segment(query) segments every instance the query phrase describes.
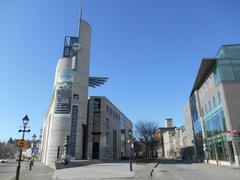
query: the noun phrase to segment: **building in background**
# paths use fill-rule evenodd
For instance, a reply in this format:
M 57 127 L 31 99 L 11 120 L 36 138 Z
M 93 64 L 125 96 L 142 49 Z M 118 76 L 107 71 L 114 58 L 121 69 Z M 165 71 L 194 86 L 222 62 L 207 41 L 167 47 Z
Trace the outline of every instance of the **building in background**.
M 223 45 L 219 50 L 216 57 L 203 59 L 193 86 L 189 100 L 191 116 L 194 132 L 194 138 L 193 142 L 195 146 L 196 150 L 197 159 L 204 159 L 208 162 L 218 164 L 239 166 L 240 150 L 240 139 L 239 135 L 240 129 L 240 116 L 239 112 L 240 106 L 240 44 L 235 44 L 231 45 Z
M 132 124 L 130 120 L 111 102 L 107 98 L 103 96 L 92 96 L 89 98 L 88 117 L 88 140 L 87 155 L 88 159 L 117 159 L 131 156 L 130 155 L 130 147 L 127 143 L 128 138 L 129 140 L 128 133 L 129 129 L 132 129 Z
M 185 107 L 184 110 L 184 126 L 182 128 L 182 145 L 181 154 L 183 159 L 189 161 L 194 161 L 195 157 L 194 140 L 193 126 L 192 123 L 190 107 L 189 102 L 188 102 Z
M 164 157 L 167 158 L 175 158 L 179 156 L 180 156 L 181 150 L 181 137 L 180 139 L 181 128 L 178 128 L 174 127 L 174 129 L 165 131 L 162 136 L 163 136 L 164 152 Z
M 172 128 L 173 126 L 173 122 L 172 118 L 166 118 L 165 123 L 165 127 L 168 128 Z
M 177 127 L 173 127 L 173 125 L 172 118 L 167 118 L 165 121 L 165 126 L 167 127 L 161 127 L 157 129 L 155 133 L 155 138 L 156 136 L 159 140 L 159 148 L 156 153 L 158 156 L 159 157 L 165 157 L 165 152 L 163 133 L 165 132 L 172 131 Z

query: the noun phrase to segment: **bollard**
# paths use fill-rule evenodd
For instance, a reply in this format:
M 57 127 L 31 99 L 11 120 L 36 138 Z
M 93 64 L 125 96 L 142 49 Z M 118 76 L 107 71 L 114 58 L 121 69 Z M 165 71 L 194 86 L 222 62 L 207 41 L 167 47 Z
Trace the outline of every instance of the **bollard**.
M 29 170 L 32 170 L 32 161 L 31 159 L 29 166 Z

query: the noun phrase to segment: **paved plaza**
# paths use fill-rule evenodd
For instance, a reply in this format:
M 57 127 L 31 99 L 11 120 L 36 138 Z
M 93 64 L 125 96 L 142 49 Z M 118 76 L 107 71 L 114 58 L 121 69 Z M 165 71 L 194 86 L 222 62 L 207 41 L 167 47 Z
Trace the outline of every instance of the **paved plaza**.
M 190 180 L 194 179 L 195 180 L 239 180 L 240 174 L 240 169 L 238 168 L 220 166 L 214 165 L 204 164 L 178 163 L 173 160 L 160 160 L 156 167 L 156 163 L 133 163 L 133 170 L 134 171 L 130 172 L 129 167 L 129 162 L 125 161 L 121 162 L 109 163 L 92 164 L 92 165 L 70 168 L 64 169 L 54 170 L 45 166 L 39 161 L 35 161 L 35 164 L 31 171 L 29 170 L 28 162 L 23 162 L 21 169 L 20 180 L 77 180 L 127 180 L 131 179 L 142 180 Z M 16 167 L 17 163 L 12 161 L 7 164 L 1 164 L 0 169 L 0 180 L 15 180 Z
M 240 169 L 238 168 L 219 166 L 215 165 L 203 164 L 194 164 L 177 163 L 173 160 L 160 160 L 160 161 L 159 165 L 155 168 L 154 167 L 154 171 L 152 179 L 155 180 L 159 179 L 168 180 L 220 180 L 239 180 L 240 178 Z

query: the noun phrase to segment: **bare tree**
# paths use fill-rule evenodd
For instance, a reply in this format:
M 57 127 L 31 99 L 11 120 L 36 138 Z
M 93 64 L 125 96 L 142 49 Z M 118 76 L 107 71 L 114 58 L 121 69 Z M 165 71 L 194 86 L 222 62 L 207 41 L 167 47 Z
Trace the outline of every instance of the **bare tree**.
M 145 157 L 148 159 L 154 156 L 154 152 L 156 152 L 155 150 L 158 148 L 159 144 L 159 139 L 155 137 L 155 131 L 157 130 L 157 126 L 155 122 L 151 121 L 140 121 L 142 120 L 138 121 L 136 125 L 135 124 L 136 132 L 136 137 L 144 144 L 145 148 Z
M 3 158 L 14 157 L 15 154 L 17 150 L 17 148 L 13 140 L 11 139 L 13 138 L 10 138 L 7 143 L 4 142 L 0 142 L 0 158 Z

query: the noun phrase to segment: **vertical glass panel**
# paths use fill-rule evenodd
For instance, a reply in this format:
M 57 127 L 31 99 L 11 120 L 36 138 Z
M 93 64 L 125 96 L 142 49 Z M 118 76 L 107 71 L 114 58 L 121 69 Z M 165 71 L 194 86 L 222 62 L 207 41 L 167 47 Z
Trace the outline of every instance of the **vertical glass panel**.
M 222 103 L 221 102 L 221 96 L 219 91 L 217 95 L 218 95 L 218 104 Z
M 214 72 L 214 78 L 215 86 L 219 85 L 221 81 L 219 70 L 217 67 Z
M 214 144 L 213 142 L 211 145 L 210 143 L 210 158 L 215 160 L 216 158 L 216 154 Z
M 233 66 L 233 72 L 235 80 L 240 80 L 240 66 Z
M 215 97 L 213 97 L 213 107 L 217 106 L 216 105 Z

